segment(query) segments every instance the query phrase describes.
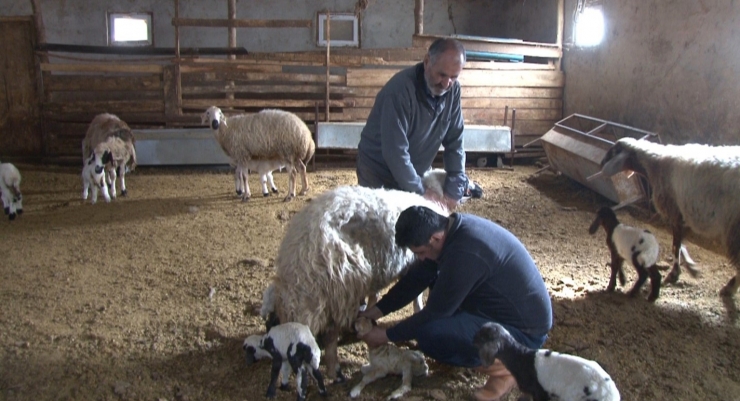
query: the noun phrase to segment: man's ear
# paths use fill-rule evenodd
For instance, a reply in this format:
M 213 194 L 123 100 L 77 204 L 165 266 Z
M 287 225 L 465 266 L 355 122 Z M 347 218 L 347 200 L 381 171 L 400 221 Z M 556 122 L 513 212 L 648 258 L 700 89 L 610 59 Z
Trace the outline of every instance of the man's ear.
M 444 231 L 438 231 L 434 233 L 433 233 L 430 239 L 430 244 L 431 244 L 439 243 L 444 240 Z

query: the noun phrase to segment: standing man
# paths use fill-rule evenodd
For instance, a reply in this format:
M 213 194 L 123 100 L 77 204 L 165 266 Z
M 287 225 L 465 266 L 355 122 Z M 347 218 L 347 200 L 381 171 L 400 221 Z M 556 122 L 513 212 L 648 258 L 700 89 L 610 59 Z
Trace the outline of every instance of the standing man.
M 443 202 L 452 211 L 464 194 L 468 181 L 465 172 L 465 157 L 462 134 L 464 126 L 461 108 L 461 88 L 457 80 L 463 69 L 466 58 L 463 45 L 458 40 L 446 38 L 436 40 L 430 47 L 422 63 L 403 70 L 393 76 L 378 94 L 362 133 L 358 148 L 357 173 L 359 185 L 366 187 L 396 189 L 424 195 L 421 177 L 431 166 L 440 146 L 444 146 L 444 166 L 447 176 L 444 186 L 444 199 L 434 199 L 432 194 L 427 194 L 431 199 Z
M 492 366 L 482 366 L 473 338 L 483 324 L 492 321 L 500 323 L 520 342 L 532 348 L 541 348 L 552 325 L 552 306 L 545 284 L 534 262 L 522 243 L 510 232 L 491 221 L 474 215 L 454 213 L 447 218 L 424 206 L 413 206 L 403 211 L 397 220 L 395 240 L 398 247 L 408 247 L 423 262 L 415 264 L 388 292 L 377 304 L 358 315 L 375 320 L 407 305 L 426 288 L 430 288 L 426 307 L 387 330 L 377 326 L 361 338 L 371 348 L 387 343 L 415 339 L 420 350 L 429 357 L 450 365 L 473 368 L 489 376 L 484 387 L 475 391 L 475 398 L 480 401 L 499 400 L 516 385 L 515 379 L 498 359 Z

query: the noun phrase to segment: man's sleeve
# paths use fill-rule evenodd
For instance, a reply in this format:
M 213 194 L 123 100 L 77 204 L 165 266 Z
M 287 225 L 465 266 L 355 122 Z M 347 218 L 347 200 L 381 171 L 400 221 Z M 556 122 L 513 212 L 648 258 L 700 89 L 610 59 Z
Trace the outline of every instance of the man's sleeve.
M 403 92 L 398 92 L 393 96 L 385 96 L 382 100 L 381 125 L 380 131 L 383 157 L 400 189 L 409 192 L 420 194 L 424 193 L 421 179 L 413 168 L 408 150 L 409 144 L 407 135 L 410 124 L 412 109 L 410 100 L 407 99 L 408 95 Z
M 468 183 L 468 179 L 465 173 L 465 154 L 463 144 L 463 136 L 464 122 L 461 109 L 461 103 L 460 98 L 461 94 L 459 82 L 455 88 L 456 95 L 452 104 L 452 121 L 443 141 L 444 150 L 443 155 L 444 167 L 447 173 L 444 188 L 445 195 L 455 200 L 460 200 L 465 193 Z
M 426 289 L 436 278 L 437 270 L 437 263 L 430 261 L 416 261 L 407 272 L 381 299 L 376 306 L 380 309 L 384 316 L 402 308 L 407 305 Z

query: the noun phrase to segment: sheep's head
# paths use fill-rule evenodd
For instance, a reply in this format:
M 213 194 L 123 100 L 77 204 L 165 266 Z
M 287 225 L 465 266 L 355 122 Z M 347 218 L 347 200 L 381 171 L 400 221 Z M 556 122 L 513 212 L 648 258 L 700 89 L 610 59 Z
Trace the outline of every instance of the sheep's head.
M 612 228 L 619 224 L 616 216 L 614 212 L 610 207 L 604 206 L 599 209 L 596 216 L 594 220 L 589 228 L 589 233 L 593 235 L 598 229 L 602 225 L 607 229 L 607 225 L 611 226 Z
M 365 317 L 360 317 L 355 320 L 353 325 L 356 332 L 359 337 L 361 337 L 365 335 L 371 331 L 373 327 L 373 321 Z
M 219 130 L 219 125 L 222 124 L 227 128 L 226 120 L 225 116 L 219 108 L 215 106 L 210 106 L 201 116 L 201 120 L 202 124 L 208 123 L 211 128 L 215 130 Z
M 262 358 L 261 351 L 260 345 L 262 337 L 261 335 L 251 335 L 245 339 L 243 344 L 243 348 L 246 354 L 246 361 L 247 367 L 251 365 L 257 360 Z
M 411 371 L 414 376 L 427 376 L 429 369 L 424 356 L 420 351 L 411 351 L 407 354 L 411 365 Z
M 634 150 L 639 141 L 633 138 L 627 137 L 618 140 L 606 153 L 600 164 L 601 168 L 600 171 L 588 177 L 587 180 L 590 181 L 603 176 L 610 177 L 626 170 L 630 170 L 644 174 L 644 170 L 637 161 Z
M 508 331 L 504 327 L 497 323 L 493 322 L 488 322 L 482 326 L 474 338 L 473 343 L 479 350 L 479 355 L 483 365 L 488 366 L 493 364 L 498 354 L 504 347 L 509 342 L 515 341 Z

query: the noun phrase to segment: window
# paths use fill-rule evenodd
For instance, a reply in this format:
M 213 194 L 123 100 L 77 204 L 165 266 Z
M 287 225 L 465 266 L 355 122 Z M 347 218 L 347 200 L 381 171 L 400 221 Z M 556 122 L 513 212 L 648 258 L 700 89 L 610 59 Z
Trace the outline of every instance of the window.
M 108 42 L 109 46 L 150 46 L 153 44 L 151 23 L 153 19 L 151 13 L 108 13 Z
M 340 46 L 359 47 L 359 24 L 358 17 L 354 14 L 336 14 L 330 13 L 330 23 L 329 38 L 331 46 Z M 327 13 L 318 13 L 318 36 L 317 45 L 323 47 L 327 46 L 326 36 L 327 20 Z
M 595 46 L 601 43 L 604 35 L 604 20 L 601 7 L 586 7 L 580 12 L 576 14 L 575 25 L 575 41 L 576 45 L 586 47 L 591 46 Z

